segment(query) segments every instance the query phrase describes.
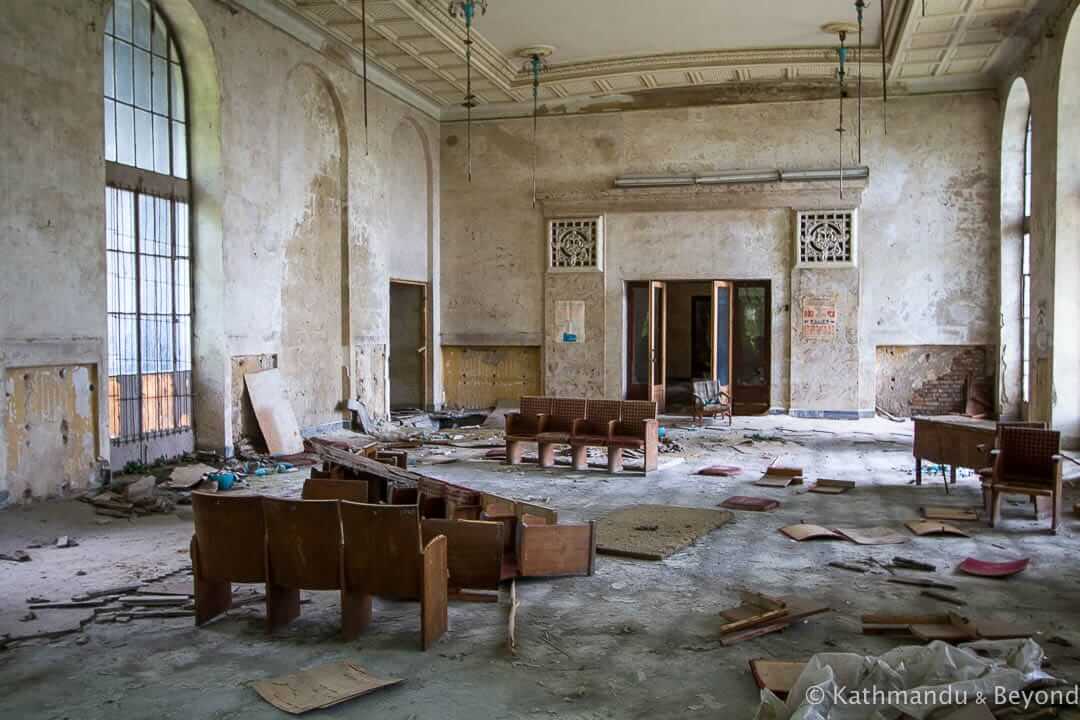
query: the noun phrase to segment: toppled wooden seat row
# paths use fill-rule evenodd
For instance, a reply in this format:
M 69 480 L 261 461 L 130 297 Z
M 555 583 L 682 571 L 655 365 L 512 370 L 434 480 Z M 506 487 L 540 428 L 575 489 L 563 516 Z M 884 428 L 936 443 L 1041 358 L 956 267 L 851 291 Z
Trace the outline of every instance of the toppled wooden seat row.
M 254 496 L 193 493 L 195 529 L 191 550 L 195 580 L 196 623 L 200 625 L 230 609 L 233 582 L 266 583 L 267 630 L 286 624 L 299 615 L 299 589 L 341 591 L 343 636 L 351 640 L 372 621 L 372 596 L 420 601 L 423 648 L 431 646 L 447 629 L 447 603 L 450 598 L 496 600 L 499 583 L 511 578 L 592 575 L 595 561 L 595 524 L 560 524 L 555 510 L 486 493 L 426 477 L 316 442 L 314 450 L 331 459 L 305 483 L 301 501 Z
M 624 449 L 640 450 L 644 456 L 645 473 L 658 469 L 658 435 L 657 404 L 651 401 L 560 398 L 537 396 L 525 396 L 520 399 L 519 411 L 506 415 L 506 455 L 508 464 L 521 463 L 525 442 L 537 442 L 540 466 L 549 468 L 555 464 L 555 453 L 558 445 L 570 445 L 572 452 L 572 465 L 575 470 L 585 470 L 587 466 L 587 451 L 590 446 L 608 448 L 608 472 L 621 472 Z

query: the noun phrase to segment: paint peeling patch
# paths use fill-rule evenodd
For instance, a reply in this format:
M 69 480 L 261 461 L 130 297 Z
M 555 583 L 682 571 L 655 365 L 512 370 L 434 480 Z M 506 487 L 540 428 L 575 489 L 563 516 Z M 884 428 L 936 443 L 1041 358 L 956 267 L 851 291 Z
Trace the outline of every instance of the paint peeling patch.
M 7 399 L 6 430 L 8 467 L 7 492 L 15 503 L 60 496 L 87 489 L 97 476 L 96 450 L 99 429 L 93 408 L 97 407 L 95 383 L 96 369 L 93 365 L 12 368 L 8 370 L 5 384 Z

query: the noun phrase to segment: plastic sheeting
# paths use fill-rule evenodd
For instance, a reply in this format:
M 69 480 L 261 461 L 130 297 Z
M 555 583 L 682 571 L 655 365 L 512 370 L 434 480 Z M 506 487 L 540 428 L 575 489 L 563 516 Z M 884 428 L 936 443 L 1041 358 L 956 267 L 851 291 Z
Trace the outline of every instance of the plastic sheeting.
M 816 655 L 809 661 L 784 702 L 769 690 L 763 690 L 755 720 L 893 720 L 905 714 L 921 720 L 938 708 L 977 702 L 982 698 L 992 701 L 996 693 L 1019 691 L 1034 683 L 1054 680 L 1041 671 L 1044 654 L 1040 646 L 1030 639 L 1022 640 L 982 641 L 956 646 L 937 641 L 925 646 L 909 646 L 897 648 L 877 657 L 846 653 L 825 653 Z

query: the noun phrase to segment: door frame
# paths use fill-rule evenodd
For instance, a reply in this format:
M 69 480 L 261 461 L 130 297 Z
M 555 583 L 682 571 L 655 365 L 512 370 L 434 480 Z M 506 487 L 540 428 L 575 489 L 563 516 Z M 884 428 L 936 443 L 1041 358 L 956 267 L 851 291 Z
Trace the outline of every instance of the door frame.
M 393 316 L 389 312 L 389 291 L 394 284 L 420 287 L 422 291 L 422 304 L 421 308 L 423 345 L 416 351 L 422 353 L 422 394 L 424 409 L 432 407 L 432 395 L 431 358 L 432 352 L 430 292 L 430 283 L 425 281 L 419 281 L 391 278 L 388 287 L 388 315 Z M 390 367 L 392 356 L 389 351 L 391 344 L 387 337 L 388 359 L 386 366 L 387 382 L 386 402 L 388 415 L 391 406 L 389 378 L 391 374 Z
M 667 350 L 666 346 L 667 324 L 666 318 L 667 298 L 666 282 L 647 279 L 646 281 L 626 281 L 625 287 L 627 310 L 623 325 L 626 345 L 626 357 L 625 394 L 628 399 L 651 400 L 657 402 L 658 413 L 664 410 L 666 398 L 666 364 Z M 644 384 L 634 382 L 634 373 L 636 362 L 634 343 L 635 336 L 631 326 L 635 313 L 633 294 L 634 289 L 644 289 L 648 292 L 646 318 L 648 325 L 647 359 L 649 378 L 648 382 Z M 662 305 L 658 307 L 656 291 L 660 291 Z M 659 317 L 659 329 L 657 325 L 657 317 Z
M 765 381 L 763 386 L 753 385 L 740 385 L 736 383 L 735 369 L 737 364 L 739 343 L 732 341 L 732 372 L 731 381 L 733 413 L 737 415 L 766 415 L 771 407 L 772 370 L 772 279 L 761 280 L 737 280 L 732 282 L 732 310 L 734 323 L 732 327 L 732 336 L 733 340 L 741 335 L 742 324 L 738 304 L 738 293 L 741 288 L 754 287 L 764 288 L 765 294 L 764 335 L 766 339 L 763 361 L 765 373 Z

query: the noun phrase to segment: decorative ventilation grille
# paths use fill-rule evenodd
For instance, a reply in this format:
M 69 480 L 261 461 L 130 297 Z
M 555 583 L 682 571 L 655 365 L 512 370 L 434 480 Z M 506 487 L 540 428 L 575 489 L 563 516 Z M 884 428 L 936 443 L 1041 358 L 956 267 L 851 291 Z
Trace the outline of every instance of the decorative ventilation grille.
M 603 217 L 573 218 L 551 220 L 549 224 L 549 268 L 554 271 L 597 271 L 602 269 Z
M 801 211 L 797 212 L 796 267 L 855 267 L 857 260 L 857 219 L 856 210 L 846 210 L 816 211 Z

